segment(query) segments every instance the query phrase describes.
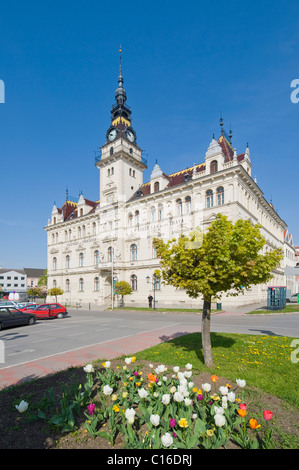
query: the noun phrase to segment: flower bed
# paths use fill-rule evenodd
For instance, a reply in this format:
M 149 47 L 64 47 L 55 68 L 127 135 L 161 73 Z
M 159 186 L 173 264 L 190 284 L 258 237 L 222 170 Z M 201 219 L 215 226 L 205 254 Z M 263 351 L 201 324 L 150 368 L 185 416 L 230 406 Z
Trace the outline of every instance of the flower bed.
M 250 412 L 246 403 L 245 393 L 246 381 L 237 378 L 235 386 L 227 385 L 218 386 L 218 376 L 212 375 L 209 381 L 196 387 L 192 379 L 192 365 L 187 363 L 183 371 L 178 367 L 168 368 L 162 364 L 155 367 L 151 365 L 151 372 L 144 374 L 136 362 L 136 357 L 130 357 L 125 359 L 123 364 L 113 370 L 109 361 L 104 362 L 102 370 L 95 370 L 91 364 L 85 365 L 86 380 L 84 384 L 77 387 L 73 394 L 64 393 L 60 402 L 60 410 L 53 414 L 53 409 L 59 410 L 49 394 L 46 401 L 47 406 L 38 410 L 38 418 L 44 420 L 61 431 L 68 432 L 76 429 L 76 417 L 83 418 L 85 431 L 94 438 L 98 436 L 106 439 L 113 447 L 117 435 L 121 435 L 125 448 L 148 449 L 171 448 L 205 448 L 209 449 L 223 447 L 232 442 L 243 448 L 273 448 L 271 420 L 273 414 L 268 410 L 263 411 L 263 423 L 259 422 Z M 28 404 L 23 401 L 15 407 L 22 413 L 27 410 Z

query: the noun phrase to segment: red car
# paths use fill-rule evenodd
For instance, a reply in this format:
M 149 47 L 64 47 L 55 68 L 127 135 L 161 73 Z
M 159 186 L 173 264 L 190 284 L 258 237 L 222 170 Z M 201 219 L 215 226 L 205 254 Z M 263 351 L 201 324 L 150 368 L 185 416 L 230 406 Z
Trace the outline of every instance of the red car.
M 64 318 L 68 313 L 66 308 L 61 305 L 57 303 L 51 303 L 47 304 L 37 304 L 39 305 L 25 307 L 21 310 L 26 313 L 34 313 L 34 315 L 38 318 L 36 319 L 51 318 Z

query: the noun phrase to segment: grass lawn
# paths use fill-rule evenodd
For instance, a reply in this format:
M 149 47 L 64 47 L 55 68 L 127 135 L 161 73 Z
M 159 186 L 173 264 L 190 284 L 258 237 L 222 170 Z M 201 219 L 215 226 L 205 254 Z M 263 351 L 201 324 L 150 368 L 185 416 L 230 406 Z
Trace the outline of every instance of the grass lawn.
M 205 367 L 201 347 L 201 333 L 193 333 L 169 341 L 135 354 L 139 360 L 157 361 L 164 364 L 183 367 L 188 362 L 193 363 L 193 369 L 200 371 L 208 371 L 234 381 L 239 378 L 246 380 L 248 386 L 254 387 L 282 399 L 291 405 L 299 409 L 299 395 L 298 391 L 299 375 L 299 364 L 291 362 L 291 354 L 295 348 L 290 346 L 293 338 L 277 336 L 269 336 L 217 333 L 211 333 L 213 353 L 215 367 L 211 372 Z
M 246 314 L 266 314 L 285 313 L 290 313 L 299 312 L 299 304 L 295 304 L 293 305 L 287 305 L 284 309 L 276 310 L 266 310 L 260 309 L 249 312 Z

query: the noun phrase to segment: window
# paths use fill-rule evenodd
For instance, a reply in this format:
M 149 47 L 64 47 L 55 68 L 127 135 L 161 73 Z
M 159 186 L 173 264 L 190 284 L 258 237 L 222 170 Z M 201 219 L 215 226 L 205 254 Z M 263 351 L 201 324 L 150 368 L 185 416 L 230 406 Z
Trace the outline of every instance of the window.
M 78 238 L 81 238 L 81 227 L 78 227 Z
M 84 254 L 81 252 L 79 255 L 79 266 L 82 267 L 83 267 L 84 263 Z
M 70 292 L 70 280 L 68 279 L 66 279 L 65 288 L 66 292 Z
M 94 280 L 94 289 L 95 291 L 99 291 L 99 277 L 96 277 Z
M 176 202 L 176 204 L 177 216 L 181 216 L 182 214 L 182 203 L 181 199 L 178 199 Z
M 214 207 L 213 206 L 213 192 L 212 190 L 208 190 L 206 193 L 206 208 Z
M 137 209 L 135 212 L 135 224 L 138 225 L 139 223 L 139 212 Z
M 212 174 L 217 172 L 218 168 L 218 162 L 215 160 L 211 162 L 210 165 L 210 173 Z
M 161 221 L 163 218 L 163 206 L 164 205 L 160 204 L 158 206 L 158 221 Z
M 99 252 L 97 249 L 94 253 L 94 264 L 97 265 L 98 265 L 100 260 L 99 256 Z
M 217 198 L 217 205 L 223 205 L 224 203 L 224 188 L 222 187 L 218 187 L 216 192 Z
M 79 281 L 79 290 L 80 292 L 84 291 L 84 282 L 83 278 L 80 278 Z
M 96 235 L 96 223 L 94 222 L 92 226 L 93 235 Z
M 83 216 L 83 208 L 80 208 L 80 216 Z
M 152 249 L 152 255 L 155 260 L 157 257 L 157 250 L 155 246 L 153 244 Z
M 155 207 L 152 207 L 151 210 L 151 222 L 155 222 L 156 216 L 156 212 Z
M 56 288 L 57 287 L 57 283 L 56 280 L 53 280 L 53 288 Z
M 132 227 L 133 223 L 133 215 L 131 212 L 128 216 L 128 223 L 129 227 Z
M 185 199 L 185 204 L 186 214 L 190 214 L 191 212 L 191 197 L 189 196 L 188 195 Z
M 130 277 L 131 283 L 131 287 L 133 291 L 137 291 L 137 276 L 135 275 L 131 275 L 131 279 Z
M 112 146 L 110 149 L 110 155 L 113 155 L 114 151 L 114 149 Z
M 155 182 L 154 185 L 154 192 L 158 192 L 159 190 L 159 182 Z
M 114 251 L 112 247 L 109 247 L 108 250 L 108 262 L 112 262 L 114 257 L 113 254 L 114 256 Z
M 57 268 L 57 259 L 55 256 L 53 259 L 53 270 L 56 270 Z
M 136 261 L 137 259 L 137 246 L 136 244 L 132 244 L 130 248 L 130 257 L 131 261 Z
M 155 282 L 155 290 L 160 290 L 161 288 L 161 282 L 160 278 L 156 279 L 158 278 L 155 278 L 155 276 L 153 276 L 152 280 L 153 286 Z
M 70 257 L 68 254 L 66 257 L 66 269 L 69 269 L 70 267 Z

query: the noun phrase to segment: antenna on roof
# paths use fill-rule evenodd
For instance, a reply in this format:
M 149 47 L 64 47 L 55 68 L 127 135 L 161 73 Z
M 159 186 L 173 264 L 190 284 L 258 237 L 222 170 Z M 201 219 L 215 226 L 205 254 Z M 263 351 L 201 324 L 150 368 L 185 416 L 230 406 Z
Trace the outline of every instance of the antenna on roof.
M 221 131 L 221 135 L 223 135 L 223 130 L 224 132 L 223 127 L 223 122 L 222 113 L 220 113 L 220 123 Z

